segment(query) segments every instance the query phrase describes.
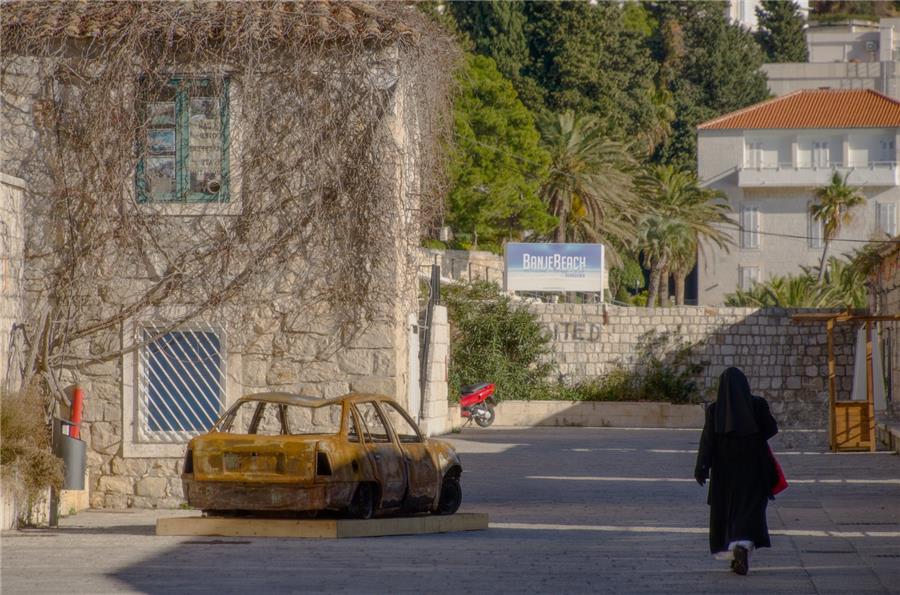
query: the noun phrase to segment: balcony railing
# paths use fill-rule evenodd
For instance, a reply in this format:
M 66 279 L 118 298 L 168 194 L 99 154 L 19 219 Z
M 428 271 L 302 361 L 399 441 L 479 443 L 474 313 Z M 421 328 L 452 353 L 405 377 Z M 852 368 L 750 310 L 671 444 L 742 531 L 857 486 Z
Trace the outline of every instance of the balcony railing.
M 783 163 L 741 167 L 738 171 L 738 187 L 817 187 L 827 185 L 836 171 L 847 178 L 847 183 L 854 186 L 887 187 L 898 186 L 898 162 L 870 162 L 864 165 L 846 165 L 837 163 L 822 165 Z

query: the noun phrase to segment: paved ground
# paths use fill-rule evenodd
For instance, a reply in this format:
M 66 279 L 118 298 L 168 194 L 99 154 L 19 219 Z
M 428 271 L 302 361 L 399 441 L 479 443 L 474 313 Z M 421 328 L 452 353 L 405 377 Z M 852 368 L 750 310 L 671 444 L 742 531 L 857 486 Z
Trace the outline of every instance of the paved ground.
M 538 428 L 525 430 L 467 430 L 453 437 L 463 455 L 464 510 L 490 512 L 491 530 L 474 533 L 329 541 L 275 539 L 163 538 L 153 536 L 154 512 L 86 512 L 64 520 L 60 529 L 2 535 L 2 593 L 226 593 L 312 592 L 343 593 L 792 593 L 900 593 L 900 456 L 885 453 L 832 455 L 813 451 L 787 451 L 780 457 L 792 486 L 769 507 L 774 548 L 754 552 L 748 577 L 737 576 L 707 554 L 705 491 L 691 480 L 698 431 L 561 428 Z

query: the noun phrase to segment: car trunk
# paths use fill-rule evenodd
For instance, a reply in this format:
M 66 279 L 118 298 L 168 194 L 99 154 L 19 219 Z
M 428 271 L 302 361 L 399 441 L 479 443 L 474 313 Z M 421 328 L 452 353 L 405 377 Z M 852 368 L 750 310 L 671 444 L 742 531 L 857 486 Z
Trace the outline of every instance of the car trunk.
M 232 481 L 248 483 L 282 483 L 313 482 L 316 472 L 316 446 L 320 436 L 247 436 L 213 433 L 195 441 L 193 451 L 194 479 L 198 481 Z

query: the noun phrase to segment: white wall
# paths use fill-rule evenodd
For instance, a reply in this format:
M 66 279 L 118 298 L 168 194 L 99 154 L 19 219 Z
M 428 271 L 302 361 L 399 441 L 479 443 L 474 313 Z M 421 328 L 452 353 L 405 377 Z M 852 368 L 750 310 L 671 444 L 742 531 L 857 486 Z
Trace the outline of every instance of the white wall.
M 840 89 L 871 89 L 899 99 L 897 84 L 898 70 L 898 62 L 878 62 L 862 63 L 830 62 L 828 63 L 794 63 L 764 64 L 761 68 L 767 77 L 769 90 L 777 97 L 801 89 L 813 89 L 825 87 Z
M 833 129 L 787 131 L 773 130 L 748 130 L 744 135 L 743 155 L 740 163 L 745 167 L 753 167 L 758 164 L 764 167 L 773 167 L 777 165 L 792 165 L 796 167 L 808 167 L 819 165 L 814 158 L 815 143 L 828 143 L 828 163 L 856 167 L 868 167 L 871 163 L 896 162 L 896 142 L 892 150 L 889 143 L 895 140 L 896 129 L 837 130 Z M 761 162 L 755 162 L 749 153 L 761 144 Z
M 809 50 L 809 63 L 833 62 L 878 62 L 880 58 L 880 51 L 881 35 L 876 24 L 872 26 L 835 26 L 810 28 L 807 33 L 807 42 Z
M 756 134 L 749 132 L 746 134 L 744 147 L 745 151 L 743 162 L 745 166 L 753 165 L 747 153 L 748 145 L 762 144 L 760 165 L 764 167 L 773 167 L 778 165 L 792 162 L 792 149 L 793 135 L 770 131 L 767 131 Z
M 24 311 L 23 278 L 24 236 L 23 213 L 23 195 L 26 184 L 21 179 L 0 173 L 0 387 L 14 389 L 18 387 L 19 379 L 17 375 L 18 359 L 22 354 L 18 348 L 22 347 L 21 338 L 15 331 L 15 326 L 23 322 Z
M 721 190 L 726 194 L 736 220 L 743 206 L 759 207 L 759 247 L 754 249 L 740 248 L 740 234 L 735 230 L 730 232 L 735 244 L 728 253 L 709 245 L 698 257 L 699 304 L 721 304 L 726 294 L 733 292 L 739 285 L 739 266 L 759 266 L 761 281 L 776 275 L 799 274 L 802 266 L 817 267 L 823 249 L 810 246 L 808 207 L 814 199 L 813 188 L 783 187 L 740 188 L 737 183 L 737 167 L 743 161 L 743 131 L 724 131 L 700 131 L 698 138 L 698 172 L 701 183 L 708 187 Z M 876 203 L 900 204 L 900 187 L 862 187 L 861 191 L 868 199 L 867 203 L 854 210 L 854 220 L 843 228 L 829 253 L 838 256 L 849 252 L 861 244 L 839 241 L 843 239 L 870 239 L 876 232 Z M 843 140 L 843 134 L 832 132 L 828 137 Z

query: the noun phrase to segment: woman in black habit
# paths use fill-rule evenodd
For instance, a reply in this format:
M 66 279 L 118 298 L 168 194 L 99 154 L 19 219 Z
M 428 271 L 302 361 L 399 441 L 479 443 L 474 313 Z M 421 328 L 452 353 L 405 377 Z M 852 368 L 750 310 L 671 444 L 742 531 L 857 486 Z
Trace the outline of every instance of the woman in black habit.
M 777 433 L 777 423 L 771 414 L 766 400 L 751 394 L 748 380 L 741 370 L 731 366 L 720 375 L 717 400 L 707 408 L 698 453 L 694 477 L 702 487 L 709 478 L 710 532 L 709 530 L 710 551 L 718 557 L 731 558 L 731 567 L 734 572 L 745 576 L 749 568 L 749 555 L 753 548 L 771 546 L 766 520 L 766 509 L 771 489 L 777 479 L 766 441 Z

